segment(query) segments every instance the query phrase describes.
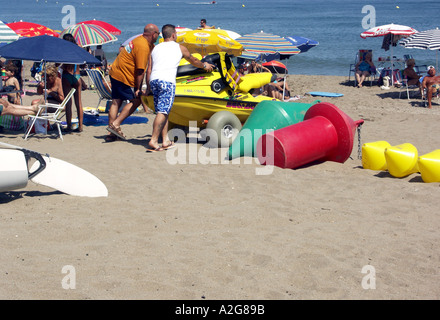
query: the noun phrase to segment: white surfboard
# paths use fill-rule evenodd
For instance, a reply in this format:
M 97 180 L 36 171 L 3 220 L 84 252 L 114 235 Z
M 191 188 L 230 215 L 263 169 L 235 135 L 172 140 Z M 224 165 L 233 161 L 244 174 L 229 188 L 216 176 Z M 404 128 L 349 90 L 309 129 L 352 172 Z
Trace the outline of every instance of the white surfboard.
M 37 154 L 45 161 L 45 167 L 41 167 L 41 163 L 37 161 L 34 162 L 29 172 L 30 176 L 30 180 L 37 184 L 46 186 L 70 195 L 89 197 L 108 197 L 108 191 L 104 183 L 95 176 L 87 171 L 68 162 L 29 150 L 16 146 L 0 142 L 0 146 L 20 150 L 25 153 L 30 154 Z M 41 170 L 39 173 L 35 174 L 39 168 Z
M 59 159 L 51 157 L 42 156 L 46 163 L 46 168 L 30 180 L 40 185 L 44 185 L 70 195 L 88 197 L 108 197 L 108 191 L 105 185 L 95 176 L 83 169 L 74 165 Z M 30 171 L 32 172 L 38 168 L 39 163 L 35 162 L 31 167 Z

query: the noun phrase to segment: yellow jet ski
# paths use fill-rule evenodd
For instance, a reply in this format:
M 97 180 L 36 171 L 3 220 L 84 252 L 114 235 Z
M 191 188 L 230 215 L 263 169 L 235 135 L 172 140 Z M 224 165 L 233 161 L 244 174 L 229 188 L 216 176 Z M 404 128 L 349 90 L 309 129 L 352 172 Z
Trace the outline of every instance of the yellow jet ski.
M 268 72 L 262 73 L 254 73 L 240 76 L 233 64 L 230 56 L 223 52 L 207 55 L 202 61 L 211 63 L 216 66 L 217 70 L 209 73 L 190 64 L 181 63 L 178 69 L 176 79 L 176 91 L 175 100 L 169 116 L 170 127 L 177 125 L 187 127 L 196 123 L 199 128 L 209 128 L 214 130 L 227 141 L 226 145 L 232 141 L 233 137 L 240 129 L 258 103 L 265 100 L 277 100 L 263 95 L 252 95 L 253 91 L 275 80 L 276 75 Z M 142 96 L 143 101 L 147 104 L 150 109 L 154 110 L 153 95 Z

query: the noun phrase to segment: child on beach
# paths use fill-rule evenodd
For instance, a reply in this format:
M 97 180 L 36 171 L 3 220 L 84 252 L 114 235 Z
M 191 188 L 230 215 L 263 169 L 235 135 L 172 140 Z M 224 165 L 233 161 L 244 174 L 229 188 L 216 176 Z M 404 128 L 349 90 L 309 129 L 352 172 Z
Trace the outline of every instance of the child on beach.
M 18 80 L 15 76 L 18 70 L 18 68 L 11 62 L 6 65 L 5 69 L 6 75 L 8 78 L 5 83 L 5 87 L 2 89 L 7 92 L 15 91 L 19 91 L 20 89 L 20 85 Z M 8 100 L 9 102 L 17 105 L 21 104 L 20 94 L 21 93 L 18 92 L 14 93 L 9 93 L 8 96 Z

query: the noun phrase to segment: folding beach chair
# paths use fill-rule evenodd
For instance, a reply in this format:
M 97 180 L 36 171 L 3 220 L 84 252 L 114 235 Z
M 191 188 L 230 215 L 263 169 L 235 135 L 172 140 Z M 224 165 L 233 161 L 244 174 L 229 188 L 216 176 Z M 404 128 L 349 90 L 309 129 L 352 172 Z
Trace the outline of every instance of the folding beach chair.
M 31 115 L 27 116 L 31 119 L 31 123 L 28 127 L 23 138 L 27 140 L 29 134 L 34 126 L 37 120 L 42 120 L 47 121 L 50 123 L 55 123 L 57 126 L 59 135 L 62 141 L 63 139 L 61 129 L 61 125 L 60 127 L 62 117 L 65 115 L 65 108 L 67 103 L 71 99 L 75 92 L 74 88 L 73 87 L 69 93 L 66 96 L 61 104 L 57 105 L 58 104 L 52 104 L 48 103 L 39 106 L 39 110 L 35 116 Z M 56 111 L 49 112 L 49 108 Z
M 406 90 L 407 99 L 410 100 L 410 96 L 412 92 L 413 96 L 414 94 L 419 92 L 419 86 L 417 85 L 410 85 L 409 86 L 407 77 L 403 75 L 403 71 L 401 70 L 399 70 L 399 75 L 398 80 L 400 83 L 400 87 L 399 98 L 401 98 L 402 92 L 405 92 Z M 411 92 L 410 90 L 411 88 Z
M 111 87 L 109 85 L 101 71 L 97 69 L 86 69 L 87 75 L 94 85 L 96 89 L 99 99 L 98 103 L 96 107 L 96 112 L 102 100 L 112 100 L 111 91 L 111 90 L 106 89 Z
M 353 64 L 350 64 L 349 71 L 349 83 L 351 79 L 351 75 L 353 72 L 354 80 L 354 85 L 356 88 L 357 84 L 356 75 L 356 71 L 355 67 L 358 62 L 364 60 L 367 53 L 372 53 L 372 50 L 361 49 L 356 55 L 355 60 Z M 370 86 L 372 86 L 372 82 L 376 79 L 376 74 L 377 74 L 376 70 L 372 70 L 372 71 L 369 77 L 368 77 L 370 81 Z

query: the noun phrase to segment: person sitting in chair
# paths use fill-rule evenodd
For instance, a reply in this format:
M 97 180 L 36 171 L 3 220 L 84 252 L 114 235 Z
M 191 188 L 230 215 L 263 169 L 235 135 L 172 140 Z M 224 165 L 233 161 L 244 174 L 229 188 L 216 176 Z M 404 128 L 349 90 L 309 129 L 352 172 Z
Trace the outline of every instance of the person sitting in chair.
M 364 60 L 359 59 L 361 60 L 355 65 L 355 70 L 356 70 L 355 74 L 357 83 L 357 87 L 360 88 L 362 87 L 363 81 L 373 73 L 374 73 L 376 68 L 372 60 L 372 54 L 371 52 L 367 52 L 367 53 Z
M 431 101 L 432 103 L 432 97 L 434 93 L 435 93 L 439 94 L 440 88 L 440 76 L 436 76 L 436 71 L 434 67 L 429 65 L 428 70 L 428 76 L 423 77 L 422 86 L 422 90 L 426 89 L 427 92 L 428 108 L 432 108 Z
M 62 81 L 59 75 L 58 70 L 59 69 L 53 64 L 46 67 L 46 79 L 44 79 L 38 84 L 37 89 L 37 94 L 42 95 L 46 94 L 46 102 L 53 104 L 61 104 L 64 100 L 64 94 L 63 90 Z M 32 105 L 45 103 L 44 95 L 42 98 L 33 100 L 31 104 Z
M 93 52 L 93 53 L 96 58 L 102 62 L 102 67 L 105 74 L 107 73 L 107 60 L 104 52 L 102 48 L 102 45 L 98 45 L 94 51 Z
M 415 85 L 420 86 L 420 82 L 419 80 L 421 76 L 417 74 L 417 73 L 414 69 L 415 64 L 415 60 L 411 58 L 407 60 L 407 67 L 404 69 L 403 74 L 407 79 L 408 80 L 407 84 L 410 85 Z

